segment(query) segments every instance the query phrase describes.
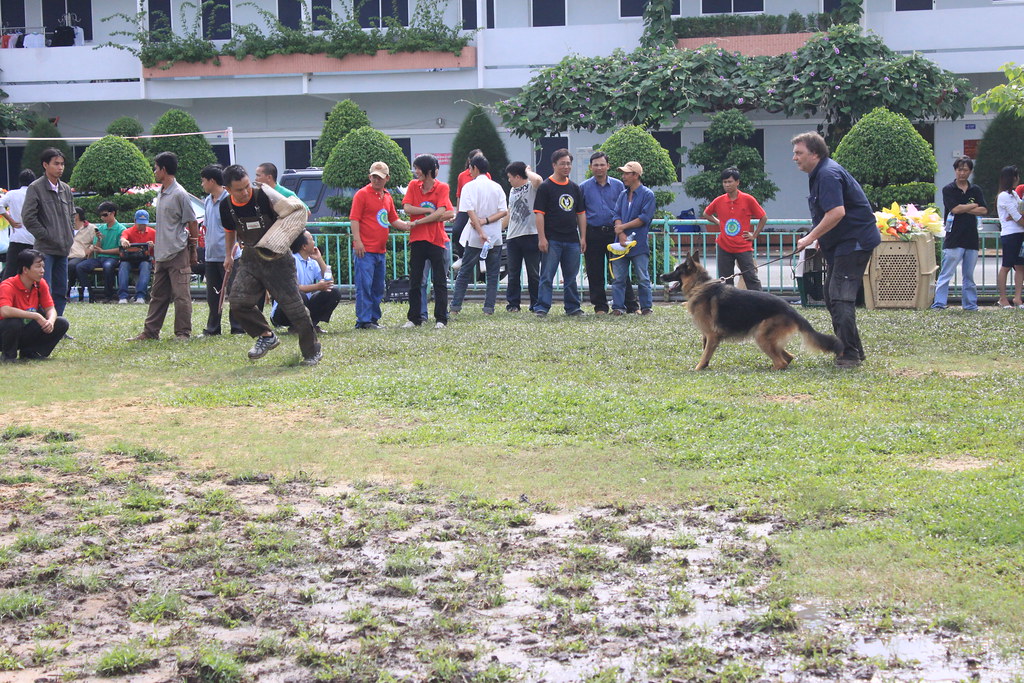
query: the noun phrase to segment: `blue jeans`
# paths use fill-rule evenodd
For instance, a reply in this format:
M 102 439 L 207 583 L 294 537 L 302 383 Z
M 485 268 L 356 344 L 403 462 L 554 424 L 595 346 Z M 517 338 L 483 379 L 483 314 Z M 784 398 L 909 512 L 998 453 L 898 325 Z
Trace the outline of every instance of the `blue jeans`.
M 79 282 L 84 283 L 87 288 L 90 285 L 92 272 L 95 268 L 102 268 L 105 287 L 104 295 L 107 300 L 111 299 L 114 294 L 114 288 L 117 276 L 117 269 L 119 260 L 115 258 L 105 258 L 93 257 L 80 262 L 76 267 L 76 275 Z
M 143 300 L 147 292 L 151 273 L 152 265 L 150 261 L 146 260 L 137 264 L 139 273 L 135 289 L 135 295 L 138 300 Z M 133 264 L 128 261 L 120 261 L 118 276 L 119 299 L 129 299 L 129 294 L 130 274 Z
M 542 255 L 540 280 L 536 312 L 548 313 L 552 305 L 554 276 L 560 267 L 563 281 L 563 300 L 566 314 L 572 314 L 580 310 L 581 302 L 577 280 L 580 266 L 581 252 L 579 241 L 565 242 L 549 240 L 547 252 Z
M 475 278 L 475 266 L 480 261 L 481 248 L 465 246 L 462 258 L 463 262 L 456 281 L 451 306 L 451 312 L 460 312 L 470 279 Z M 502 245 L 491 247 L 486 258 L 486 289 L 483 309 L 484 313 L 493 313 L 497 294 L 497 290 L 500 276 L 500 261 Z
M 975 249 L 953 248 L 955 249 L 943 249 L 943 255 L 941 269 L 935 285 L 935 297 L 931 308 L 946 308 L 947 304 L 949 285 L 955 273 L 957 266 L 962 263 L 962 309 L 967 310 L 977 310 L 977 288 L 974 279 L 974 272 L 979 252 Z
M 366 252 L 363 257 L 357 257 L 353 252 L 356 293 L 356 306 L 357 324 L 378 322 L 382 316 L 381 304 L 386 288 L 385 277 L 386 269 L 385 254 L 372 253 Z
M 652 291 L 649 269 L 650 253 L 630 254 L 612 261 L 614 280 L 612 286 L 612 304 L 613 310 L 626 311 L 625 300 L 626 287 L 629 280 L 629 268 L 631 264 L 638 279 L 638 302 L 641 310 L 651 309 L 653 304 Z
M 68 257 L 44 254 L 44 278 L 49 285 L 54 302 L 54 306 L 58 316 L 62 316 L 66 307 L 68 292 Z

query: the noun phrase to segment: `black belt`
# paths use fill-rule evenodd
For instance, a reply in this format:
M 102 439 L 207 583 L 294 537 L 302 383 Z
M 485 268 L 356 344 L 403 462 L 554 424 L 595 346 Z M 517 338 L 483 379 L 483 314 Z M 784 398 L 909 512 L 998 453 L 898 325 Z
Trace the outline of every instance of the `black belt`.
M 598 226 L 594 225 L 596 226 L 587 226 L 597 230 L 608 231 L 612 231 L 614 230 L 614 226 L 607 225 L 603 226 Z

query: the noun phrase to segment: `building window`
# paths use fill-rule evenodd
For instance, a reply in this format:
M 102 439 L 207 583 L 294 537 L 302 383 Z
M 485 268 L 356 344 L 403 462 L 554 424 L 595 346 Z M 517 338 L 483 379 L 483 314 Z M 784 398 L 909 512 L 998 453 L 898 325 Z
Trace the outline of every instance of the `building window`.
M 150 32 L 165 31 L 170 31 L 172 26 L 171 21 L 171 5 L 170 0 L 148 0 L 148 23 Z
M 564 0 L 532 0 L 532 26 L 536 27 L 551 26 L 566 26 L 566 8 Z
M 480 24 L 477 11 L 477 0 L 462 0 L 461 4 L 462 8 L 462 26 L 463 30 L 475 30 L 478 28 L 484 28 Z M 485 4 L 486 18 L 486 28 L 491 29 L 495 28 L 494 19 L 494 0 L 486 0 Z
M 412 165 L 411 142 L 411 138 L 407 137 L 393 137 L 392 139 L 402 150 L 409 164 L 410 169 Z
M 49 32 L 58 27 L 67 25 L 82 27 L 85 40 L 92 41 L 93 34 L 91 0 L 42 0 L 42 14 L 43 24 Z M 6 10 L 6 3 L 2 8 Z
M 219 144 L 210 144 L 217 160 L 217 163 L 226 168 L 227 166 L 231 165 L 230 154 L 230 145 L 226 143 Z
M 0 181 L 3 187 L 14 189 L 18 187 L 18 177 L 21 171 L 21 162 L 24 150 L 24 146 L 2 146 L 0 149 Z
M 568 148 L 569 141 L 567 137 L 545 137 L 540 139 L 539 144 L 540 149 L 537 152 L 534 166 L 537 170 L 536 171 L 541 177 L 546 178 L 553 174 L 553 166 L 551 162 L 551 156 L 553 152 L 559 149 Z
M 895 0 L 895 7 L 896 11 L 933 10 L 933 0 Z
M 295 30 L 300 29 L 303 19 L 303 3 L 299 0 L 278 0 L 278 19 L 282 25 Z M 310 8 L 314 30 L 323 30 L 331 16 L 331 0 L 312 0 Z
M 284 161 L 286 169 L 303 169 L 311 166 L 311 162 L 312 152 L 316 142 L 316 139 L 305 139 L 303 140 L 287 140 L 284 142 L 285 150 L 285 157 Z
M 371 28 L 377 26 L 383 26 L 385 17 L 396 18 L 402 26 L 407 26 L 409 22 L 409 0 L 354 0 L 354 10 L 357 14 L 360 25 L 364 28 Z
M 642 17 L 645 10 L 650 0 L 619 0 L 620 10 L 620 17 L 624 18 L 629 17 Z M 672 16 L 681 14 L 680 4 L 680 0 L 673 0 L 671 12 Z
M 762 13 L 764 10 L 764 0 L 702 0 L 702 14 L 737 13 Z
M 202 28 L 203 36 L 209 40 L 229 40 L 231 36 L 231 9 L 228 0 L 206 0 L 202 5 Z
M 842 0 L 823 0 L 822 9 L 822 13 L 830 13 L 838 11 L 842 3 Z
M 681 170 L 682 162 L 679 150 L 681 146 L 681 133 L 677 131 L 656 131 L 651 134 L 659 144 L 669 153 L 673 166 L 676 170 L 677 181 L 682 181 L 682 174 Z
M 22 28 L 26 26 L 26 19 L 25 4 L 24 0 L 0 0 L 0 15 L 3 27 Z M 11 187 L 8 184 L 3 187 Z

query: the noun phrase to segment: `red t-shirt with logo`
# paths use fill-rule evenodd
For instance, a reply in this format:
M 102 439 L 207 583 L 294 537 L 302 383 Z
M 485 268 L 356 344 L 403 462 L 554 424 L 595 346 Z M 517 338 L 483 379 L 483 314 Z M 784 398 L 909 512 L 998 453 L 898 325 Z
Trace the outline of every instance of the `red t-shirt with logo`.
M 449 187 L 445 182 L 435 181 L 429 192 L 424 193 L 422 180 L 412 180 L 408 187 L 402 203 L 433 210 L 438 208 L 453 209 L 450 199 Z M 413 226 L 409 238 L 409 242 L 426 241 L 441 247 L 450 241 L 445 231 L 443 220 Z M 422 218 L 422 216 L 412 216 L 411 218 Z
M 391 194 L 385 189 L 380 195 L 373 189 L 372 185 L 368 184 L 355 193 L 350 214 L 350 220 L 359 221 L 360 237 L 366 252 L 382 254 L 386 252 L 386 244 L 389 233 L 390 223 L 399 220 Z
M 147 226 L 143 226 L 139 224 L 134 224 L 129 228 L 125 229 L 122 233 L 121 238 L 126 240 L 130 243 L 139 244 L 153 242 L 155 243 L 156 233 L 155 229 Z
M 705 213 L 716 216 L 720 224 L 720 232 L 716 240 L 718 246 L 728 252 L 733 253 L 739 253 L 753 250 L 753 244 L 743 237 L 743 232 L 752 232 L 751 225 L 752 219 L 757 220 L 766 215 L 764 210 L 753 196 L 743 192 L 738 192 L 736 200 L 730 200 L 728 194 L 724 194 L 718 197 L 705 209 Z
M 42 314 L 46 309 L 53 308 L 54 304 L 48 284 L 45 280 L 41 280 L 37 285 L 33 285 L 30 289 L 26 289 L 21 280 L 20 275 L 15 275 L 0 282 L 0 307 L 7 306 L 24 311 L 34 311 Z

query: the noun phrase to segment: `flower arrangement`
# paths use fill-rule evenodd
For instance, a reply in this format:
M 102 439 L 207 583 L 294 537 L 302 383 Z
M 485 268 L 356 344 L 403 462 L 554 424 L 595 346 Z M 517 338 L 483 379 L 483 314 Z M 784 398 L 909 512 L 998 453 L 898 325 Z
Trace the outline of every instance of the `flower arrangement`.
M 885 210 L 875 212 L 876 224 L 883 235 L 889 235 L 909 242 L 915 235 L 928 234 L 941 234 L 943 230 L 943 223 L 942 218 L 934 207 L 928 207 L 922 211 L 912 203 L 901 207 L 895 202 Z

